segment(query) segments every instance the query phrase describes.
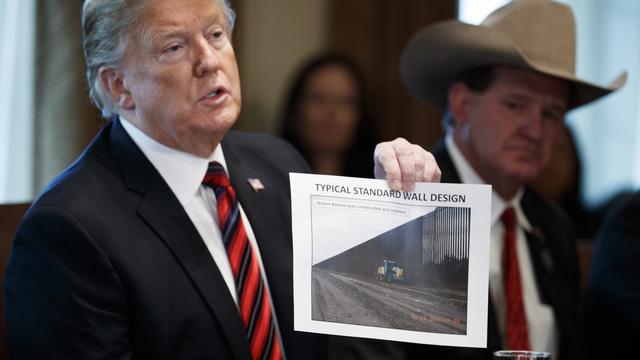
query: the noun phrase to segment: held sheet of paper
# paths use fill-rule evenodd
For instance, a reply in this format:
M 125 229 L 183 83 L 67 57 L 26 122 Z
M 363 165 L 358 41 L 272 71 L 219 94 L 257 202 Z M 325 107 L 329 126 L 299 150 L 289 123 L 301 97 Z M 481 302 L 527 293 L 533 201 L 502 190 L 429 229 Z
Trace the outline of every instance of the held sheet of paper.
M 486 347 L 488 296 L 488 276 L 491 187 L 486 185 L 418 183 L 413 192 L 392 191 L 383 180 L 291 173 L 292 219 L 294 271 L 294 329 L 300 331 L 440 345 L 475 347 Z

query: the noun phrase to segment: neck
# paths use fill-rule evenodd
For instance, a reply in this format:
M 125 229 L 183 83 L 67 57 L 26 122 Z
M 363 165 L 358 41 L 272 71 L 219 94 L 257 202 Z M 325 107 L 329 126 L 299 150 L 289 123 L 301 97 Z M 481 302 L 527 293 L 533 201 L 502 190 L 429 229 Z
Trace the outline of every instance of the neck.
M 516 195 L 521 187 L 522 186 L 515 186 L 506 182 L 504 182 L 501 184 L 499 180 L 497 180 L 492 182 L 491 183 L 494 191 L 506 202 L 512 200 Z
M 192 132 L 190 134 L 164 131 L 158 126 L 153 126 L 148 123 L 143 123 L 136 117 L 134 113 L 126 113 L 121 116 L 146 135 L 157 142 L 173 149 L 191 154 L 203 158 L 207 158 L 210 156 L 221 141 L 228 129 L 220 129 L 208 132 L 204 131 Z
M 342 158 L 338 156 L 332 155 L 319 155 L 308 158 L 314 173 L 320 174 L 331 175 L 343 175 L 344 169 L 344 162 Z

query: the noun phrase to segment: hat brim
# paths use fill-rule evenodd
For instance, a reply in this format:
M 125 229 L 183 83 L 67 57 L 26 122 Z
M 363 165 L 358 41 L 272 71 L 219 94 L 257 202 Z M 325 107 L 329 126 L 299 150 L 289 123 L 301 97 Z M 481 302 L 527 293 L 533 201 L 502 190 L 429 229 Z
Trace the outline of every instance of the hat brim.
M 415 35 L 405 48 L 401 62 L 401 75 L 410 93 L 422 102 L 435 106 L 444 111 L 447 107 L 447 90 L 462 71 L 482 66 L 503 65 L 525 68 L 569 81 L 575 90 L 568 107 L 570 109 L 589 103 L 618 89 L 626 82 L 627 76 L 625 71 L 607 86 L 601 86 L 576 78 L 574 74 L 537 63 L 528 57 L 508 36 L 487 27 L 472 25 L 455 20 L 450 20 L 426 27 Z

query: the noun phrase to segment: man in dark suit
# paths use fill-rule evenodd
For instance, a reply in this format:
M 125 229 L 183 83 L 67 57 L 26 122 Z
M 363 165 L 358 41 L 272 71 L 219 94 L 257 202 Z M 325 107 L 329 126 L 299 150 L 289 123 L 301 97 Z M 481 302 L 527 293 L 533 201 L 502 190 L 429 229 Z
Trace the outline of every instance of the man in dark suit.
M 83 10 L 84 47 L 91 97 L 109 120 L 78 160 L 53 181 L 37 199 L 17 230 L 5 283 L 6 312 L 10 352 L 15 359 L 205 359 L 309 358 L 315 355 L 313 335 L 293 332 L 291 221 L 288 172 L 308 172 L 307 165 L 288 143 L 265 135 L 228 132 L 239 114 L 241 102 L 239 75 L 231 40 L 234 16 L 226 0 L 160 0 L 132 5 L 132 1 L 86 0 Z M 401 139 L 379 147 L 377 167 L 389 176 L 391 187 L 399 188 L 403 182 L 438 180 L 439 172 L 429 153 Z
M 625 74 L 606 88 L 575 78 L 575 25 L 571 7 L 554 1 L 515 0 L 493 12 L 478 27 L 453 20 L 432 25 L 418 32 L 405 48 L 402 63 L 402 74 L 409 91 L 418 99 L 445 111 L 446 137 L 436 148 L 434 154 L 443 173 L 443 182 L 490 183 L 493 189 L 491 222 L 490 261 L 490 301 L 487 349 L 438 348 L 430 347 L 418 349 L 421 355 L 445 359 L 490 359 L 493 351 L 501 349 L 546 351 L 561 359 L 581 358 L 577 328 L 577 311 L 579 299 L 579 280 L 575 238 L 567 218 L 559 209 L 547 203 L 527 186 L 548 162 L 552 148 L 563 125 L 566 112 L 614 91 L 624 83 Z
M 584 337 L 588 359 L 619 358 L 627 357 L 636 352 L 635 346 L 640 336 L 640 191 L 623 200 L 609 213 L 596 242 L 589 280 L 586 289 L 581 328 Z

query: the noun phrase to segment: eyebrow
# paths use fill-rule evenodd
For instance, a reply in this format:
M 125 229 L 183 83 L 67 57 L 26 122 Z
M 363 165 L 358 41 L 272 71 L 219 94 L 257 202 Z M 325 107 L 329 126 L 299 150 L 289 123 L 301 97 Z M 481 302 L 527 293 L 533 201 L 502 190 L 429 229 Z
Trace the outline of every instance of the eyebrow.
M 568 107 L 568 106 L 558 103 L 554 102 L 548 104 L 550 108 L 556 111 L 561 112 L 566 112 Z M 511 97 L 516 99 L 519 100 L 528 100 L 529 96 L 525 94 L 517 93 L 511 93 L 507 95 L 507 97 Z
M 142 26 L 140 32 L 144 48 L 151 49 L 158 43 L 165 39 L 183 36 L 187 33 L 183 27 L 172 22 L 169 22 L 164 24 L 160 24 L 152 27 L 146 26 Z M 224 19 L 219 12 L 209 16 L 204 22 L 207 28 L 219 23 L 226 29 L 227 29 L 226 21 L 221 21 L 221 18 Z
M 565 113 L 567 110 L 567 106 L 564 106 L 556 104 L 552 104 L 551 107 L 552 109 L 561 113 Z

